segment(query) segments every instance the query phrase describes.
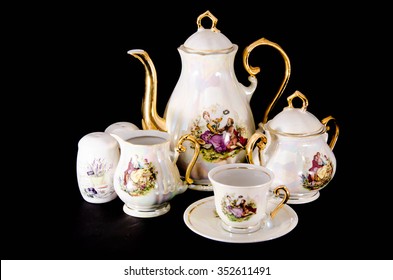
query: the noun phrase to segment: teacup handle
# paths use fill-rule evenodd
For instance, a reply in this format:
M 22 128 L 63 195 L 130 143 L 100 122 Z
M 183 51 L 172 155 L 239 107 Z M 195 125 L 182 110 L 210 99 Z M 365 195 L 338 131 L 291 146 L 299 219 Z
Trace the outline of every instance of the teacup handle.
M 281 186 L 277 186 L 273 191 L 275 197 L 280 197 L 280 191 L 282 190 L 284 194 L 283 198 L 282 199 L 278 204 L 270 213 L 270 217 L 273 218 L 274 218 L 277 213 L 287 202 L 289 198 L 290 194 L 289 190 L 288 189 L 285 185 L 279 185 Z
M 191 184 L 194 182 L 193 181 L 190 177 L 191 171 L 195 164 L 197 160 L 200 150 L 200 145 L 198 141 L 193 135 L 189 134 L 185 134 L 179 138 L 178 145 L 177 143 L 176 151 L 180 153 L 186 151 L 186 149 L 183 145 L 183 142 L 188 140 L 195 144 L 194 153 L 192 159 L 188 165 L 186 170 L 185 179 L 185 180 L 187 184 Z
M 262 150 L 265 149 L 267 142 L 267 137 L 262 132 L 258 131 L 256 131 L 249 139 L 247 143 L 245 148 L 246 150 L 246 157 L 247 161 L 251 164 L 254 164 L 253 157 L 253 151 L 255 147 L 255 143 L 258 146 L 259 150 L 259 161 L 261 166 L 263 165 L 262 158 Z M 259 142 L 257 141 L 260 140 Z

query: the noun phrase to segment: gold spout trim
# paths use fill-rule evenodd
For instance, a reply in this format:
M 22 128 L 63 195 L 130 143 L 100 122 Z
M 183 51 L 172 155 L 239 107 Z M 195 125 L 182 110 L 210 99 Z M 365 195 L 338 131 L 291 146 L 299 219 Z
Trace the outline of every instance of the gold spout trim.
M 145 68 L 145 94 L 142 100 L 142 128 L 145 130 L 149 129 L 156 130 L 166 131 L 166 123 L 165 119 L 159 116 L 156 109 L 157 107 L 157 77 L 156 70 L 152 61 L 150 57 L 146 51 L 140 49 L 128 50 L 128 53 L 141 61 Z

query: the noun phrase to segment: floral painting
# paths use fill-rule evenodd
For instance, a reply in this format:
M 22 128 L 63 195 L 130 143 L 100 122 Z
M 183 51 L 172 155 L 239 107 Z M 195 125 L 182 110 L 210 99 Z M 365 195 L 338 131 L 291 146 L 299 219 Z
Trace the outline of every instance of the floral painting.
M 126 192 L 132 196 L 141 196 L 145 195 L 151 191 L 155 186 L 158 172 L 153 164 L 146 159 L 139 160 L 137 154 L 130 159 L 127 167 L 123 173 L 123 177 L 119 177 L 120 185 L 122 190 Z
M 113 165 L 107 163 L 105 159 L 101 158 L 95 158 L 92 162 L 88 163 L 86 167 L 86 173 L 90 181 L 90 185 L 85 187 L 83 190 L 86 196 L 93 198 L 103 198 L 111 195 L 115 192 L 113 186 L 109 184 L 111 182 L 107 182 L 106 173 L 112 170 Z
M 191 134 L 196 137 L 201 146 L 201 154 L 203 159 L 209 162 L 218 162 L 234 156 L 240 151 L 244 149 L 248 139 L 244 136 L 246 132 L 244 127 L 236 123 L 236 118 L 232 116 L 230 111 L 226 109 L 220 111 L 218 107 L 213 107 L 209 110 L 204 110 L 200 115 L 195 118 L 191 127 Z
M 255 203 L 252 199 L 247 199 L 241 195 L 236 196 L 230 195 L 226 195 L 222 200 L 221 205 L 223 213 L 227 216 L 230 221 L 238 222 L 243 221 L 250 219 L 252 215 L 256 214 L 257 209 Z
M 329 158 L 325 155 L 323 155 L 319 152 L 315 153 L 311 162 L 311 166 L 309 168 L 306 173 L 301 175 L 302 183 L 304 188 L 311 190 L 316 190 L 324 186 L 331 180 L 333 171 L 333 167 L 331 162 Z
M 95 177 L 99 177 L 104 176 L 106 172 L 110 170 L 112 168 L 112 164 L 107 164 L 105 160 L 106 159 L 99 158 L 98 159 L 94 159 L 87 167 L 87 174 L 90 176 Z

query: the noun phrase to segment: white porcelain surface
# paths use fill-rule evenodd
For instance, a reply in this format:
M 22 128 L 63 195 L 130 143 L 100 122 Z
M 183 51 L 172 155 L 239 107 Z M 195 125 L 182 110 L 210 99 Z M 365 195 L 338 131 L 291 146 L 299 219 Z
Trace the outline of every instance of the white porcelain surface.
M 202 191 L 206 191 L 208 192 L 213 191 L 213 188 L 211 184 L 209 183 L 211 182 L 206 182 L 206 184 L 190 184 L 188 188 L 192 190 Z
M 285 184 L 291 193 L 291 195 L 286 204 L 303 204 L 308 203 L 314 201 L 319 198 L 320 194 L 320 190 L 311 190 L 307 189 L 302 186 L 301 181 L 297 175 L 296 177 L 297 172 L 294 168 L 292 169 L 285 168 L 284 165 L 280 167 L 278 164 L 273 165 L 272 161 L 264 164 L 270 169 L 275 168 L 275 175 L 274 184 Z M 258 149 L 253 150 L 253 160 L 255 165 L 260 165 L 258 154 Z M 302 157 L 299 155 L 300 159 Z
M 298 204 L 310 202 L 316 200 L 319 196 L 319 192 L 328 185 L 335 175 L 337 164 L 336 158 L 328 140 L 329 136 L 325 124 L 320 121 L 312 114 L 306 110 L 308 102 L 305 96 L 297 91 L 289 97 L 289 105 L 265 124 L 261 123 L 259 128 L 253 136 L 250 143 L 257 139 L 255 136 L 265 140 L 266 144 L 259 153 L 259 148 L 255 148 L 252 153 L 253 163 L 264 166 L 272 170 L 275 175 L 274 185 L 285 184 L 290 191 L 291 195 L 288 204 Z M 297 97 L 303 99 L 303 107 L 299 108 L 292 107 L 292 98 Z
M 231 42 L 221 31 L 214 27 L 205 29 L 202 25 L 197 31 L 188 38 L 180 48 L 181 48 L 185 51 L 192 53 L 192 52 L 217 53 L 220 51 L 222 52 L 226 50 L 229 50 L 235 46 Z
M 126 214 L 137 217 L 155 217 L 167 213 L 170 208 L 167 203 L 176 195 L 180 194 L 187 190 L 187 186 L 181 179 L 176 163 L 176 157 L 170 148 L 170 137 L 168 133 L 155 130 L 136 130 L 129 132 L 129 137 L 125 140 L 116 134 L 111 134 L 118 142 L 120 146 L 120 159 L 114 175 L 114 184 L 115 190 L 119 197 L 126 205 L 122 208 Z
M 268 212 L 268 202 L 275 192 L 271 192 L 270 188 L 278 188 L 278 186 L 271 186 L 275 176 L 272 171 L 262 166 L 243 163 L 235 163 L 215 167 L 209 171 L 208 175 L 213 187 L 217 215 L 218 214 L 222 221 L 222 226 L 227 230 L 233 233 L 249 233 L 257 230 L 264 226 L 275 213 L 283 209 L 279 207 L 278 208 Z M 286 203 L 290 194 L 288 192 L 281 202 Z M 280 193 L 284 193 L 285 186 L 280 186 Z
M 287 204 L 301 204 L 308 203 L 314 201 L 320 197 L 320 192 L 318 191 L 311 196 L 307 196 L 301 197 L 298 196 L 288 200 Z
M 233 67 L 230 67 L 233 63 L 237 49 L 227 54 L 217 54 L 204 56 L 192 54 L 179 50 L 182 60 L 182 74 L 167 105 L 166 116 L 167 129 L 173 138 L 173 142 L 177 141 L 180 135 L 190 133 L 202 142 L 199 157 L 191 173 L 191 177 L 194 181 L 194 185 L 211 185 L 207 175 L 208 171 L 218 165 L 229 163 L 246 161 L 244 147 L 248 139 L 256 129 L 249 101 L 256 87 L 256 78 L 251 79 L 252 83 L 248 88 L 234 80 L 235 75 Z M 178 164 L 181 174 L 185 174 L 185 168 L 191 160 L 193 155 L 193 149 L 188 146 L 186 152 L 180 155 Z M 185 94 L 185 92 L 196 94 L 193 96 Z
M 132 123 L 123 121 L 121 122 L 117 122 L 110 125 L 105 129 L 105 132 L 111 134 L 115 134 L 123 138 L 123 139 L 127 139 L 129 137 L 129 133 L 130 131 L 139 130 L 139 127 Z
M 266 123 L 266 129 L 270 131 L 274 131 L 278 133 L 283 133 L 296 135 L 313 134 L 318 133 L 325 129 L 325 128 L 317 118 L 312 114 L 306 110 L 299 109 L 299 108 L 286 107 L 271 120 Z
M 87 201 L 93 203 L 103 203 L 111 201 L 117 197 L 113 183 L 113 175 L 117 166 L 119 158 L 119 147 L 117 142 L 110 134 L 103 132 L 92 132 L 82 137 L 78 143 L 77 164 L 77 174 L 78 184 L 82 197 Z
M 258 79 L 253 75 L 249 75 L 249 85 L 244 85 L 237 80 L 234 65 L 235 57 L 239 47 L 230 41 L 216 26 L 217 22 L 208 10 L 197 19 L 196 31 L 178 48 L 181 61 L 181 73 L 169 99 L 162 119 L 158 118 L 154 111 L 144 115 L 146 125 L 168 132 L 172 138 L 171 142 L 173 147 L 182 135 L 191 134 L 201 141 L 201 150 L 196 163 L 191 173 L 191 177 L 194 183 L 189 189 L 200 190 L 209 190 L 205 186 L 210 185 L 207 173 L 213 166 L 234 162 L 246 162 L 245 147 L 248 138 L 255 130 L 255 124 L 250 104 L 251 98 L 256 89 Z M 150 72 L 154 65 L 146 52 L 139 50 L 130 50 L 129 53 L 135 56 L 146 65 L 150 65 L 146 69 L 151 84 L 147 85 L 146 89 L 156 89 L 156 74 Z M 188 164 L 192 161 L 194 151 L 192 144 L 186 143 L 187 151 L 179 155 L 178 166 L 181 174 L 185 175 Z M 143 109 L 156 102 L 155 91 L 146 90 Z M 155 119 L 153 123 L 150 119 Z
M 139 209 L 134 206 L 136 205 L 132 205 L 131 207 L 126 204 L 123 205 L 123 212 L 131 216 L 141 218 L 151 218 L 163 215 L 169 211 L 171 207 L 169 202 L 165 202 L 160 205 L 156 207 L 150 209 L 149 208 L 147 212 L 146 209 Z
M 222 228 L 220 219 L 215 211 L 214 195 L 197 201 L 188 206 L 183 215 L 183 219 L 188 228 L 197 234 L 209 239 L 231 243 L 252 243 L 266 241 L 278 238 L 287 234 L 295 228 L 298 222 L 298 217 L 295 211 L 289 206 L 285 204 L 272 221 L 264 228 L 252 233 L 244 234 L 237 234 L 228 232 Z M 268 209 L 272 209 L 277 205 L 278 201 L 274 199 L 269 201 Z

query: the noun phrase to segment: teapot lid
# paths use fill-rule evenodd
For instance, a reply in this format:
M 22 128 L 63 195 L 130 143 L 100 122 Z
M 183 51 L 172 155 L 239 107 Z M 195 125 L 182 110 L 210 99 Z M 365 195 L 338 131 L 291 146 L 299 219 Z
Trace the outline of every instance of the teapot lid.
M 272 130 L 277 133 L 287 135 L 308 136 L 313 135 L 320 134 L 326 131 L 326 127 L 312 114 L 306 110 L 308 105 L 308 101 L 306 97 L 299 91 L 294 91 L 296 92 L 287 98 L 288 102 L 288 107 L 285 107 L 282 112 L 276 115 L 273 119 L 269 121 L 264 125 L 267 130 Z M 292 99 L 296 97 L 302 98 L 303 104 L 302 108 L 294 108 L 292 104 Z
M 231 41 L 216 28 L 217 18 L 212 15 L 209 10 L 198 17 L 197 22 L 198 30 L 188 38 L 185 43 L 179 48 L 187 52 L 196 53 L 214 53 L 218 52 L 223 53 L 228 53 L 234 50 L 237 47 Z M 204 17 L 209 17 L 212 21 L 212 26 L 210 29 L 206 29 L 202 26 L 201 22 Z

